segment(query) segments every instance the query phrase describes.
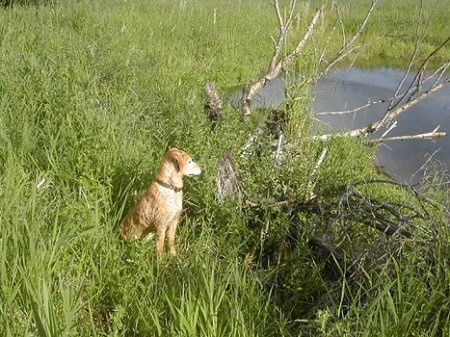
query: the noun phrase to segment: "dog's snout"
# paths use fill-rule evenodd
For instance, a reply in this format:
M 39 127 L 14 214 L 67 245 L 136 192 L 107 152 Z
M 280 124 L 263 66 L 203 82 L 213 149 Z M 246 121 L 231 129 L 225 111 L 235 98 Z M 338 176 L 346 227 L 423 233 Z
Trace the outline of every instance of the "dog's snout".
M 185 175 L 191 176 L 200 175 L 203 170 L 203 166 L 202 165 L 197 163 L 192 160 L 188 163 L 188 164 L 186 168 Z

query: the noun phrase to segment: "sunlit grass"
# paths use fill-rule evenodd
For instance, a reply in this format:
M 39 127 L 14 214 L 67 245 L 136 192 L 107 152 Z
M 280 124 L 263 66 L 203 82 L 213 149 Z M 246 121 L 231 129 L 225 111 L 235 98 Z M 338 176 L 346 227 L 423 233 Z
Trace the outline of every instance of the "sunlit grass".
M 277 168 L 265 141 L 249 159 L 238 152 L 263 116 L 243 125 L 236 110 L 224 101 L 224 119 L 212 130 L 203 111 L 203 84 L 214 80 L 222 93 L 244 85 L 266 68 L 277 31 L 277 20 L 268 1 L 111 1 L 49 2 L 36 6 L 16 6 L 0 9 L 0 335 L 6 336 L 221 336 L 372 335 L 391 336 L 408 334 L 436 336 L 448 333 L 448 232 L 441 228 L 447 217 L 443 211 L 436 220 L 432 240 L 407 242 L 402 260 L 393 255 L 376 270 L 371 269 L 355 283 L 344 278 L 336 282 L 325 279 L 309 248 L 307 240 L 323 230 L 316 209 L 293 214 L 267 206 L 288 197 L 307 202 L 315 194 L 319 206 L 328 207 L 342 186 L 378 176 L 372 167 L 373 152 L 360 141 L 335 139 L 324 145 L 307 140 L 309 121 L 305 121 L 308 87 L 293 88 L 294 116 L 289 132 L 296 146 L 286 151 L 286 165 Z M 186 180 L 185 211 L 177 237 L 180 254 L 179 260 L 166 256 L 160 264 L 155 260 L 153 242 L 124 244 L 114 235 L 122 217 L 151 179 L 167 146 L 180 146 L 205 166 L 204 176 Z M 231 200 L 219 205 L 214 194 L 217 161 L 227 148 L 234 151 L 242 185 L 250 197 L 262 203 L 262 209 L 250 210 Z M 374 45 L 386 63 L 398 58 L 395 51 L 409 49 L 407 38 L 394 49 L 388 42 Z M 312 82 L 318 65 L 312 50 L 295 67 Z M 429 45 L 435 46 L 448 23 L 437 10 Z M 367 190 L 380 198 L 405 201 L 408 197 L 394 189 Z M 310 175 L 324 146 L 329 152 L 313 181 Z M 343 13 L 349 23 L 362 17 L 363 5 Z M 375 35 L 386 22 L 379 13 L 369 34 Z M 317 303 L 328 291 L 338 295 L 336 302 Z M 412 20 L 389 9 L 387 19 Z M 372 47 L 361 53 L 362 64 L 371 59 Z M 296 20 L 296 31 L 301 31 L 303 18 Z M 260 229 L 269 227 L 267 238 Z M 437 199 L 444 196 L 428 190 Z

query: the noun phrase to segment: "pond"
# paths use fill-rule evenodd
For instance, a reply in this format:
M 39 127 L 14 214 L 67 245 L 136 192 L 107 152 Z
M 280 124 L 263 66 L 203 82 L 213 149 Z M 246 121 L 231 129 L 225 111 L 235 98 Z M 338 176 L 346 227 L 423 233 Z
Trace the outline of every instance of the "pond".
M 388 99 L 393 96 L 398 85 L 403 78 L 404 72 L 394 69 L 384 68 L 367 70 L 354 68 L 347 68 L 331 73 L 320 79 L 313 89 L 314 100 L 311 106 L 312 113 L 321 121 L 322 133 L 335 132 L 360 127 L 380 118 L 386 110 L 387 103 L 372 105 L 355 113 L 343 115 L 319 115 L 323 112 L 328 112 L 350 110 L 365 105 L 369 102 Z M 432 140 L 424 139 L 388 141 L 380 144 L 377 151 L 376 162 L 386 172 L 397 180 L 410 184 L 414 184 L 420 181 L 424 174 L 434 174 L 437 170 L 446 175 L 450 168 L 450 136 Z M 450 133 L 450 86 L 434 93 L 402 114 L 397 118 L 397 126 L 389 132 L 389 137 L 420 134 L 430 132 L 440 125 L 439 131 Z M 280 79 L 275 79 L 260 92 L 253 100 L 252 107 L 277 108 L 284 99 L 284 82 Z M 231 97 L 231 102 L 236 104 L 242 94 L 238 92 Z
M 405 73 L 394 69 L 380 69 L 366 70 L 350 68 L 337 71 L 319 80 L 314 90 L 315 99 L 311 107 L 313 112 L 336 111 L 351 110 L 371 102 L 391 98 Z M 421 139 L 394 141 L 387 141 L 379 145 L 376 159 L 379 165 L 398 180 L 411 184 L 418 183 L 424 174 L 431 174 L 430 170 L 438 170 L 446 174 L 450 167 L 450 136 L 433 140 Z M 440 125 L 440 130 L 450 134 L 450 87 L 446 87 L 428 97 L 402 114 L 397 119 L 397 126 L 390 132 L 389 136 L 399 136 L 420 134 L 430 132 Z M 346 115 L 336 116 L 319 116 L 320 120 L 324 122 L 328 130 L 347 130 L 365 125 L 381 117 L 386 110 L 387 103 L 371 106 L 358 112 Z

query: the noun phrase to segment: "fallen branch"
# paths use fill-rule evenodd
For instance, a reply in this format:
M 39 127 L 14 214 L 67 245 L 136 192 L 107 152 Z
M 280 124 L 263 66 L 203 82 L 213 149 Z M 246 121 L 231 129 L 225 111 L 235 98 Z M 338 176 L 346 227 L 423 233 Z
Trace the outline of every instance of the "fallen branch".
M 339 213 L 338 218 L 344 222 L 353 221 L 367 225 L 377 230 L 390 236 L 397 234 L 404 237 L 411 238 L 412 233 L 404 229 L 404 225 L 415 226 L 410 220 L 418 217 L 423 219 L 423 216 L 404 203 L 396 205 L 380 201 L 370 196 L 365 196 L 353 186 L 348 185 L 339 202 Z M 413 214 L 408 215 L 400 209 L 404 208 Z
M 389 108 L 382 118 L 368 125 L 355 129 L 341 133 L 335 134 L 327 134 L 313 137 L 314 139 L 324 141 L 336 136 L 359 137 L 364 137 L 377 131 L 381 128 L 385 126 L 396 118 L 402 113 L 422 101 L 430 95 L 435 92 L 450 84 L 450 78 L 438 84 L 433 84 L 428 90 L 421 92 L 416 96 L 409 98 L 407 102 L 390 110 Z M 426 135 L 429 136 L 431 134 L 436 138 L 446 136 L 446 133 L 431 132 Z M 421 135 L 415 136 L 405 136 L 412 140 L 412 137 L 423 138 L 430 138 L 430 137 L 421 137 Z
M 392 137 L 383 137 L 375 139 L 369 141 L 374 143 L 378 143 L 386 141 L 403 140 L 424 139 L 434 139 L 441 138 L 447 136 L 447 132 L 437 132 L 440 127 L 439 125 L 437 128 L 430 132 L 421 134 L 413 135 L 396 136 Z
M 434 83 L 429 89 L 424 91 L 420 91 L 420 87 L 422 86 L 422 82 L 418 83 L 416 87 L 419 92 L 416 96 L 412 96 L 408 98 L 407 102 L 392 109 L 388 109 L 382 119 L 374 123 L 372 127 L 373 131 L 372 132 L 376 131 L 386 124 L 388 122 L 394 119 L 406 110 L 410 108 L 418 103 L 422 101 L 430 95 L 435 92 L 450 84 L 450 78 L 442 82 L 438 83 Z

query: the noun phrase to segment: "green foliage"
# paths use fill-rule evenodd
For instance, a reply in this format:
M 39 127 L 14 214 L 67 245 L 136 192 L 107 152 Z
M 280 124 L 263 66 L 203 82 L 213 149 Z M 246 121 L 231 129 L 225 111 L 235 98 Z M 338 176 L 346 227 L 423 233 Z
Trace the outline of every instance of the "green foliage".
M 332 336 L 361 335 L 419 335 L 436 336 L 448 334 L 448 239 L 446 210 L 426 206 L 433 219 L 431 225 L 422 219 L 417 229 L 418 237 L 402 243 L 403 254 L 390 253 L 377 269 L 365 264 L 358 279 L 347 278 L 347 265 L 331 264 L 342 277 L 329 277 L 325 264 L 311 249 L 311 239 L 325 232 L 325 228 L 339 213 L 338 200 L 345 186 L 378 177 L 372 166 L 373 151 L 363 141 L 335 138 L 324 144 L 307 138 L 311 123 L 306 112 L 310 100 L 309 91 L 319 64 L 313 47 L 295 64 L 293 76 L 301 72 L 305 80 L 290 87 L 286 134 L 292 146 L 284 148 L 282 164 L 274 161 L 268 126 L 247 153 L 240 151 L 251 133 L 266 122 L 268 111 L 259 112 L 245 125 L 233 107 L 224 101 L 224 119 L 212 130 L 203 111 L 203 85 L 213 79 L 225 97 L 232 88 L 241 87 L 267 67 L 278 22 L 269 3 L 255 0 L 171 1 L 20 1 L 0 10 L 0 297 L 0 335 L 5 336 L 281 336 L 312 335 Z M 206 167 L 203 176 L 186 180 L 185 213 L 178 232 L 179 260 L 166 256 L 160 264 L 155 259 L 153 242 L 122 243 L 114 233 L 124 214 L 150 181 L 167 146 L 180 146 Z M 216 166 L 221 155 L 231 148 L 239 171 L 239 185 L 254 208 L 230 199 L 219 205 L 215 197 Z M 401 189 L 375 184 L 361 188 L 363 193 L 388 202 L 407 202 L 421 208 L 419 201 Z M 353 31 L 365 8 L 357 5 L 344 22 Z M 347 226 L 333 229 L 353 238 L 365 236 L 367 229 Z M 306 14 L 295 18 L 295 34 L 301 32 L 314 6 L 303 4 Z M 443 205 L 449 197 L 431 187 L 424 192 Z M 325 20 L 315 41 L 317 47 L 324 43 L 329 22 Z M 381 14 L 374 20 L 373 35 L 386 27 Z M 394 51 L 383 42 L 378 45 L 380 55 L 391 55 Z M 444 31 L 448 21 L 437 14 L 434 24 Z M 429 46 L 435 46 L 440 36 L 433 25 Z M 390 10 L 386 20 L 408 20 Z M 328 152 L 317 172 L 315 167 L 324 147 Z M 370 245 L 381 237 L 372 231 Z M 406 50 L 410 41 L 406 40 L 398 47 Z M 360 57 L 367 60 L 373 50 Z

